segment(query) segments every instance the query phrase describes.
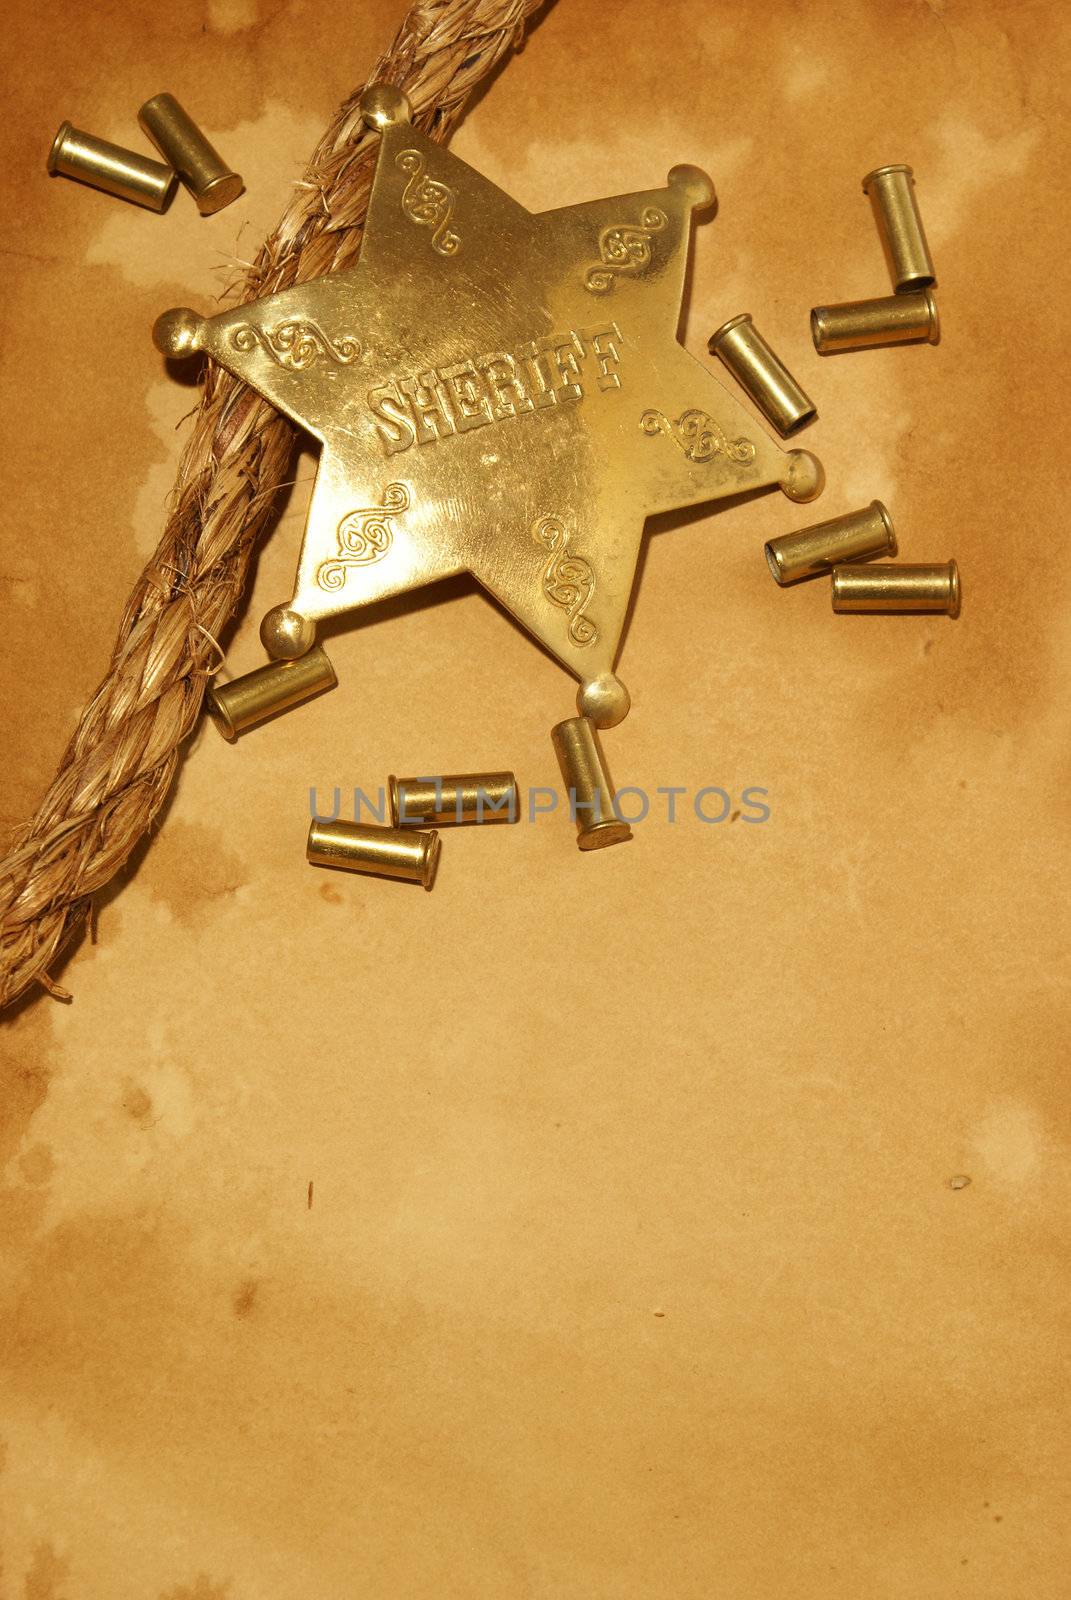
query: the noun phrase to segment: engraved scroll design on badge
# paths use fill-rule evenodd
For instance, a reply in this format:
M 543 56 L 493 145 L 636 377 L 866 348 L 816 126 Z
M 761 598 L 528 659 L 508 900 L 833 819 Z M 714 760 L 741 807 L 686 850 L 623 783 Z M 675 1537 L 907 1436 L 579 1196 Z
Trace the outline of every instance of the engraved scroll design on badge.
M 562 520 L 552 515 L 544 515 L 533 525 L 532 534 L 534 541 L 550 553 L 543 571 L 542 584 L 544 594 L 551 603 L 568 613 L 568 635 L 576 646 L 585 647 L 597 641 L 598 631 L 594 623 L 584 613 L 595 592 L 596 581 L 593 569 L 583 557 L 569 551 L 571 535 Z
M 342 588 L 351 568 L 373 564 L 386 555 L 393 541 L 392 518 L 410 507 L 410 495 L 406 485 L 396 482 L 387 485 L 381 506 L 355 510 L 343 517 L 337 528 L 338 556 L 320 564 L 316 572 L 316 582 L 327 592 L 337 592 Z
M 664 228 L 668 220 L 667 216 L 659 207 L 649 206 L 643 210 L 639 224 L 616 224 L 603 229 L 599 239 L 599 252 L 602 264 L 591 265 L 585 273 L 584 286 L 592 293 L 605 293 L 613 288 L 616 275 L 640 273 L 651 261 L 650 237 Z
M 745 438 L 729 441 L 720 425 L 707 412 L 697 409 L 687 409 L 673 422 L 657 409 L 651 409 L 644 412 L 640 419 L 640 427 L 650 437 L 662 432 L 671 437 L 691 461 L 703 464 L 722 454 L 732 461 L 743 464 L 753 461 L 756 453 L 754 444 Z
M 408 149 L 400 152 L 395 159 L 397 167 L 409 176 L 401 201 L 403 213 L 416 224 L 433 228 L 432 245 L 436 252 L 445 257 L 452 257 L 459 251 L 461 244 L 460 236 L 448 228 L 456 196 L 455 191 L 446 184 L 426 176 L 424 158 L 417 149 Z
M 333 339 L 312 319 L 290 319 L 271 328 L 259 327 L 249 322 L 240 323 L 230 331 L 230 342 L 236 350 L 247 352 L 259 347 L 281 367 L 297 371 L 309 369 L 322 357 L 342 365 L 349 365 L 361 352 L 360 342 L 349 333 Z

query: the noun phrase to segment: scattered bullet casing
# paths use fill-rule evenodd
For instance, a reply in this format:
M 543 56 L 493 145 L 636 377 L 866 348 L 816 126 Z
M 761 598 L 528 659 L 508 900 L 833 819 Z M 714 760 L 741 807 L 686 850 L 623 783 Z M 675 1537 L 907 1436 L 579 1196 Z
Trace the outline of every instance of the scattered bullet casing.
M 936 302 L 931 290 L 927 290 L 814 308 L 811 313 L 812 338 L 817 352 L 823 354 L 895 343 L 939 342 L 939 320 Z
M 632 836 L 629 824 L 616 816 L 614 809 L 614 790 L 602 753 L 595 726 L 589 718 L 577 717 L 561 722 L 552 729 L 552 739 L 576 824 L 580 850 L 590 850 L 629 840 Z
M 240 733 L 279 712 L 300 704 L 321 692 L 337 686 L 337 679 L 332 665 L 321 646 L 315 646 L 298 660 L 272 662 L 245 675 L 210 689 L 206 703 L 208 712 L 225 738 L 232 742 Z
M 239 197 L 244 187 L 242 178 L 232 171 L 179 103 L 169 93 L 161 93 L 148 100 L 138 112 L 139 124 L 193 195 L 201 215 L 213 214 Z
M 887 510 L 881 501 L 875 500 L 866 508 L 812 526 L 767 542 L 764 548 L 767 561 L 774 579 L 782 586 L 827 571 L 836 564 L 896 552 L 895 533 Z
M 433 887 L 442 844 L 436 831 L 422 832 L 339 821 L 312 820 L 308 836 L 306 854 L 310 864 L 390 877 L 420 883 L 427 891 Z
M 880 167 L 863 179 L 863 191 L 869 197 L 888 262 L 892 280 L 898 293 L 929 288 L 935 281 L 935 273 L 916 201 L 913 172 L 910 166 L 895 164 Z
M 74 128 L 66 120 L 59 128 L 48 157 L 48 171 L 78 180 L 105 192 L 130 201 L 158 213 L 164 212 L 172 200 L 178 180 L 173 170 L 157 161 Z
M 396 828 L 492 822 L 514 822 L 518 820 L 517 789 L 515 776 L 511 771 L 470 774 L 453 774 L 431 779 L 416 777 L 400 778 L 390 775 L 388 782 L 392 822 Z
M 953 560 L 946 563 L 922 565 L 878 564 L 837 566 L 832 570 L 832 605 L 835 613 L 912 611 L 941 612 L 953 617 L 959 615 L 961 594 L 957 563 Z
M 708 350 L 720 359 L 771 423 L 786 437 L 794 433 L 817 416 L 816 407 L 755 327 L 751 315 L 746 313 L 729 320 L 709 338 Z

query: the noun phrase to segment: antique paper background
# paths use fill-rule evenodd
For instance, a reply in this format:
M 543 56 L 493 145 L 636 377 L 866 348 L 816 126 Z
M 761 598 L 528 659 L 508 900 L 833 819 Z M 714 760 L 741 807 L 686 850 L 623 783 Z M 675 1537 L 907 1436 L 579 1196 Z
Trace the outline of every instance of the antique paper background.
M 685 343 L 699 355 L 713 326 L 747 308 L 818 400 L 827 492 L 812 508 L 773 495 L 656 525 L 620 664 L 635 710 L 605 742 L 619 783 L 769 789 L 768 824 L 647 821 L 629 846 L 582 858 L 566 820 L 448 835 L 436 892 L 312 871 L 302 856 L 310 786 L 375 787 L 388 773 L 513 765 L 525 785 L 558 782 L 548 728 L 572 710 L 572 683 L 467 582 L 449 583 L 332 633 L 339 690 L 229 747 L 208 727 L 198 737 L 159 835 L 100 909 L 98 933 L 62 970 L 74 1004 L 35 999 L 3 1030 L 0 1591 L 5 1600 L 324 1600 L 337 1597 L 1040 1600 L 1067 1595 L 1068 779 L 1066 272 L 1066 8 L 1012 0 L 558 3 L 465 123 L 453 147 L 533 209 L 659 183 L 679 160 L 711 171 L 721 212 L 698 233 Z M 102 670 L 127 590 L 156 541 L 194 391 L 168 376 L 147 335 L 161 308 L 211 304 L 275 219 L 327 117 L 393 33 L 403 4 L 182 0 L 162 11 L 123 0 L 57 13 L 20 0 L 6 25 L 12 98 L 4 126 L 2 823 L 32 810 Z M 825 582 L 778 592 L 762 560 L 762 539 L 877 497 L 890 504 L 905 559 L 960 559 L 963 618 L 834 618 Z M 243 200 L 205 221 L 183 193 L 161 219 L 44 174 L 60 119 L 137 145 L 136 107 L 165 86 L 186 102 L 248 180 Z M 940 278 L 943 343 L 819 360 L 808 339 L 810 305 L 887 291 L 861 175 L 894 159 L 913 163 Z M 259 662 L 259 616 L 290 589 L 313 458 L 308 452 L 228 653 L 235 674 Z

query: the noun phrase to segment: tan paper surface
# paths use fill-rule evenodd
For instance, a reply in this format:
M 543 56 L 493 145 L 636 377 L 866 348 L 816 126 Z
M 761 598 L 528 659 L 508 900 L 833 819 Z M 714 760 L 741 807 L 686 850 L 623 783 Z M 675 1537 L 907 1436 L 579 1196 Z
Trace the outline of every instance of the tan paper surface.
M 311 870 L 302 855 L 310 787 L 373 788 L 395 773 L 513 765 L 525 786 L 557 783 L 548 728 L 572 709 L 572 683 L 466 581 L 413 597 L 331 636 L 340 689 L 230 747 L 203 730 L 157 837 L 100 909 L 98 935 L 62 971 L 75 1003 L 35 1000 L 3 1032 L 1 1592 L 7 1600 L 443 1600 L 772 1600 L 1060 1600 L 1067 1594 L 1068 686 L 1065 8 L 1010 0 L 712 5 L 561 0 L 471 114 L 454 148 L 533 209 L 660 183 L 676 161 L 711 171 L 721 213 L 698 232 L 685 342 L 698 355 L 715 325 L 746 308 L 817 399 L 828 490 L 812 509 L 772 496 L 654 528 L 620 665 L 635 708 L 606 744 L 619 784 L 769 791 L 769 822 L 648 819 L 629 846 L 582 858 L 566 818 L 448 835 L 435 893 Z M 22 0 L 6 28 L 13 101 L 4 123 L 2 821 L 34 806 L 106 661 L 124 598 L 159 533 L 193 391 L 167 375 L 148 338 L 154 315 L 175 303 L 207 309 L 274 220 L 333 106 L 365 74 L 404 8 L 181 0 L 163 13 L 122 0 L 57 15 Z M 962 619 L 833 617 L 825 582 L 778 592 L 762 560 L 762 539 L 880 497 L 891 507 L 905 560 L 960 559 Z M 247 178 L 247 197 L 209 221 L 182 194 L 162 220 L 43 173 L 60 119 L 136 144 L 136 107 L 163 87 L 182 98 Z M 877 163 L 911 161 L 940 277 L 943 343 L 819 360 L 809 343 L 812 304 L 886 292 L 887 273 L 859 180 Z M 308 450 L 227 657 L 233 673 L 259 663 L 258 618 L 289 591 L 314 459 Z

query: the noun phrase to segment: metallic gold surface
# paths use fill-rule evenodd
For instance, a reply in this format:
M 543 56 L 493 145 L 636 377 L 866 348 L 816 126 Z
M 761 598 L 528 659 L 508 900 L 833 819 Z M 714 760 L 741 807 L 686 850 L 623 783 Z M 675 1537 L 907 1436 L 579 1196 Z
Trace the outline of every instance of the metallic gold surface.
M 863 190 L 870 200 L 887 259 L 892 280 L 898 293 L 928 288 L 935 283 L 935 273 L 917 204 L 913 172 L 909 165 L 887 165 L 872 171 L 863 179 Z
M 68 120 L 60 125 L 46 162 L 49 173 L 69 177 L 158 213 L 164 212 L 172 200 L 178 180 L 177 175 L 171 168 L 153 159 L 116 145 L 73 127 Z
M 835 566 L 832 572 L 832 603 L 835 613 L 912 611 L 943 612 L 952 617 L 959 616 L 961 595 L 957 563 L 953 560 L 945 564 L 916 565 L 878 564 Z
M 750 314 L 744 313 L 728 321 L 710 337 L 707 349 L 721 360 L 772 424 L 786 437 L 794 433 L 817 417 L 817 408 L 753 324 Z
M 931 289 L 917 292 L 897 294 L 868 300 L 816 307 L 811 312 L 812 335 L 815 348 L 820 354 L 898 343 L 930 342 L 935 345 L 939 340 L 939 320 L 936 302 Z
M 138 114 L 139 124 L 174 169 L 194 197 L 201 215 L 213 214 L 237 199 L 244 187 L 242 178 L 230 168 L 179 103 L 169 93 L 159 93 L 143 104 Z
M 552 739 L 577 829 L 578 848 L 585 851 L 627 841 L 632 837 L 630 825 L 615 815 L 613 787 L 595 726 L 590 718 L 578 717 L 563 721 L 552 729 Z
M 398 778 L 391 774 L 388 784 L 392 822 L 397 827 L 494 822 L 516 822 L 519 816 L 516 777 L 511 771 L 455 774 L 428 779 L 417 777 Z
M 769 541 L 765 544 L 764 552 L 772 574 L 778 583 L 784 585 L 827 571 L 835 564 L 896 552 L 895 533 L 887 509 L 879 499 L 867 507 Z
M 437 832 L 419 832 L 340 821 L 312 821 L 308 836 L 306 854 L 310 864 L 416 882 L 429 891 L 433 887 L 442 845 Z
M 206 710 L 224 737 L 233 742 L 240 733 L 279 712 L 293 707 L 338 684 L 332 664 L 321 646 L 316 646 L 298 660 L 272 662 L 225 684 L 213 685 L 206 697 Z
M 293 657 L 309 648 L 317 622 L 467 569 L 580 681 L 579 708 L 606 727 L 625 716 L 630 698 L 614 669 L 647 515 L 777 484 L 795 501 L 820 492 L 822 469 L 807 451 L 782 452 L 676 339 L 693 213 L 713 202 L 713 185 L 695 166 L 673 167 L 666 187 L 533 214 L 409 123 L 409 104 L 398 90 L 382 83 L 365 93 L 362 113 L 382 135 L 359 265 L 207 319 L 182 308 L 158 318 L 153 338 L 169 357 L 205 351 L 321 440 L 323 446 L 293 597 L 266 616 L 261 633 L 270 654 Z

